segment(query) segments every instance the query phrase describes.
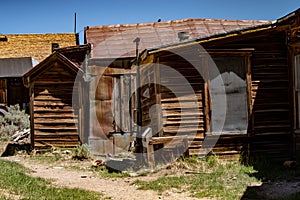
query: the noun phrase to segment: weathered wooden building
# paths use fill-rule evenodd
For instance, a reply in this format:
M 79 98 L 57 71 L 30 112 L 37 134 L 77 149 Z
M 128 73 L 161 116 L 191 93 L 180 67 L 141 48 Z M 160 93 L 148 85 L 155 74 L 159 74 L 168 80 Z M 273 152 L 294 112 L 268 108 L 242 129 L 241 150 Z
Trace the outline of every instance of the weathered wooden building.
M 58 49 L 35 67 L 26 73 L 23 77 L 24 85 L 29 88 L 30 96 L 30 108 L 31 130 L 31 144 L 33 148 L 38 147 L 63 146 L 75 146 L 82 141 L 79 132 L 81 121 L 81 100 L 76 98 L 82 97 L 83 87 L 79 85 L 82 81 L 75 82 L 76 79 L 83 78 L 83 72 L 80 67 L 90 49 L 90 45 L 80 45 L 82 46 L 69 47 Z
M 92 151 L 97 154 L 110 153 L 118 152 L 113 149 L 116 146 L 122 146 L 123 149 L 129 145 L 129 138 L 137 133 L 137 123 L 135 106 L 136 84 L 136 70 L 131 68 L 131 63 L 135 58 L 137 53 L 142 51 L 147 48 L 164 45 L 171 43 L 176 43 L 188 37 L 191 39 L 224 33 L 234 30 L 268 23 L 271 21 L 251 20 L 221 20 L 199 19 L 187 19 L 183 20 L 175 20 L 164 22 L 144 23 L 123 25 L 119 25 L 88 27 L 85 28 L 85 42 L 90 43 L 92 47 L 89 61 L 86 67 L 87 76 L 90 78 L 88 82 L 89 88 L 89 118 L 85 126 L 85 142 L 90 144 Z M 124 142 L 128 144 L 123 147 Z
M 149 118 L 149 108 L 154 105 L 161 105 L 161 112 L 156 119 L 161 121 L 162 127 L 157 136 L 160 137 L 178 134 L 192 134 L 189 143 L 189 150 L 191 154 L 198 154 L 201 148 L 205 147 L 204 140 L 208 144 L 218 136 L 217 132 L 221 133 L 219 139 L 212 149 L 216 154 L 227 155 L 239 154 L 243 148 L 252 155 L 260 155 L 267 159 L 278 161 L 299 158 L 299 104 L 298 85 L 300 60 L 299 51 L 300 9 L 290 14 L 273 22 L 240 30 L 184 41 L 174 44 L 148 49 L 141 56 L 141 84 L 145 86 L 140 95 L 147 90 L 151 91 L 147 97 L 148 101 L 142 99 L 143 123 L 147 125 Z M 223 97 L 219 87 L 214 87 L 218 78 L 223 82 Z M 186 85 L 179 81 L 181 75 L 188 80 Z M 218 129 L 217 125 L 222 122 L 222 118 L 225 119 L 222 129 Z M 222 97 L 226 98 L 226 104 L 218 102 Z M 226 107 L 226 116 L 222 115 L 222 106 Z M 174 69 L 178 73 L 176 78 L 176 73 L 167 72 L 168 69 Z M 150 79 L 154 84 L 149 84 L 145 79 Z M 187 92 L 189 85 L 192 89 L 192 93 Z M 219 72 L 213 71 L 216 67 Z
M 0 84 L 0 102 L 3 106 L 10 105 L 19 104 L 22 109 L 28 109 L 29 100 L 29 96 L 28 89 L 25 88 L 22 82 L 22 76 L 29 70 L 39 62 L 40 62 L 52 53 L 54 49 L 60 47 L 75 46 L 78 42 L 78 35 L 73 33 L 60 33 L 58 34 L 0 34 L 0 75 L 1 79 Z
M 25 88 L 22 81 L 22 76 L 28 71 L 34 67 L 38 62 L 30 57 L 25 57 L 21 58 L 1 58 L 0 61 L 0 104 L 3 106 L 7 106 L 12 105 L 19 104 L 21 109 L 27 109 L 29 105 L 29 94 L 28 89 Z

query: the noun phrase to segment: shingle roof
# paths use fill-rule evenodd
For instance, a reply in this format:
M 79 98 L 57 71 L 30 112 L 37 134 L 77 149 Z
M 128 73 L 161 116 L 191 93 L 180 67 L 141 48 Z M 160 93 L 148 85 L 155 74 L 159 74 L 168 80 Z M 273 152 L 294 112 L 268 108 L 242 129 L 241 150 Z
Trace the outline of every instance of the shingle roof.
M 57 43 L 61 47 L 73 46 L 76 45 L 76 33 L 56 33 L 54 34 L 0 34 L 0 38 L 5 38 L 5 40 L 0 42 L 0 58 L 6 58 L 31 57 L 40 62 L 52 53 L 52 44 Z
M 99 26 L 87 27 L 85 29 L 85 34 L 86 42 L 92 44 L 92 52 L 91 56 L 94 58 L 108 58 L 131 57 L 135 57 L 135 49 L 136 47 L 134 41 L 139 36 L 140 40 L 139 50 L 141 51 L 148 48 L 179 42 L 178 33 L 181 32 L 187 32 L 189 36 L 189 39 L 205 37 L 217 34 L 226 33 L 232 31 L 265 24 L 272 23 L 268 20 L 229 20 L 207 19 L 184 19 L 182 20 L 174 20 L 163 22 L 145 23 L 118 25 Z
M 35 65 L 39 63 L 37 61 L 30 57 L 26 57 L 22 58 L 4 58 L 0 59 L 0 76 L 1 78 L 6 77 L 21 77 L 28 71 L 35 66 Z

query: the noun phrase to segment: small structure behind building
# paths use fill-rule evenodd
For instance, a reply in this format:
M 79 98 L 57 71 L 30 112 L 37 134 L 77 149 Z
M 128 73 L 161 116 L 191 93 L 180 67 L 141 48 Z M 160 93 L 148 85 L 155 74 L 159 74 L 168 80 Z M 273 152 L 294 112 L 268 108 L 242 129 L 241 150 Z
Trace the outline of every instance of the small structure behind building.
M 80 104 L 80 100 L 76 100 L 77 104 L 72 102 L 73 96 L 78 97 L 77 93 L 82 93 L 82 87 L 78 85 L 74 84 L 76 79 L 82 77 L 83 72 L 80 68 L 81 64 L 85 58 L 85 56 L 89 51 L 89 45 L 82 45 L 84 46 L 69 47 L 57 50 L 34 68 L 25 74 L 23 78 L 24 84 L 30 91 L 31 142 L 32 148 L 41 147 L 48 147 L 55 146 L 66 147 L 77 146 L 80 140 L 78 129 L 80 129 L 80 121 L 79 114 L 81 111 Z
M 0 104 L 3 106 L 7 106 L 12 105 L 19 104 L 20 108 L 29 111 L 29 94 L 28 89 L 24 87 L 22 80 L 22 76 L 28 71 L 34 67 L 39 62 L 30 57 L 25 57 L 21 58 L 0 58 Z

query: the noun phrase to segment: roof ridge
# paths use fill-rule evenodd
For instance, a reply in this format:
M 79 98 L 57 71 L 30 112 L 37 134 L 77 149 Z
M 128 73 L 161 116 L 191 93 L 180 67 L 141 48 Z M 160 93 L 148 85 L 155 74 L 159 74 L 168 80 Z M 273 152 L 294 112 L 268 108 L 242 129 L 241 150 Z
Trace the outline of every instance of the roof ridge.
M 218 21 L 223 22 L 221 21 L 234 22 L 243 22 L 241 21 L 248 22 L 269 22 L 273 20 L 257 19 L 225 19 L 207 18 L 182 18 L 184 19 L 179 19 L 163 21 L 159 22 L 145 22 L 122 24 L 109 24 L 105 25 L 89 26 L 85 27 L 88 29 L 92 28 L 95 29 L 107 27 L 108 28 L 130 27 L 132 27 L 144 25 L 166 24 L 178 23 L 182 22 L 195 21 Z

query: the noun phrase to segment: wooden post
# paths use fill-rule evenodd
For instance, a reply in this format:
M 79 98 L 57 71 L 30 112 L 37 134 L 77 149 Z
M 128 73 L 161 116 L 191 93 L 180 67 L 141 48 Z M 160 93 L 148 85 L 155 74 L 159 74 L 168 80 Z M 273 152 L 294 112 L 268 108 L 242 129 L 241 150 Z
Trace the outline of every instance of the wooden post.
M 32 82 L 30 85 L 30 129 L 31 145 L 31 149 L 34 149 L 34 122 L 34 85 Z
M 82 88 L 83 87 L 81 83 L 81 80 L 78 84 L 78 98 L 79 102 L 78 115 L 78 128 L 79 134 L 78 132 L 79 137 L 79 141 L 81 145 L 83 142 L 83 115 L 82 117 L 83 112 L 82 110 L 84 106 L 83 105 L 83 95 L 82 97 L 83 93 Z
M 155 87 L 155 92 L 156 104 L 161 105 L 161 95 L 160 88 L 161 84 L 160 75 L 159 58 L 156 58 L 155 61 L 154 79 Z M 162 118 L 163 116 L 162 112 L 157 112 L 157 119 L 158 135 L 159 137 L 163 136 L 163 122 Z
M 250 125 L 250 134 L 248 129 L 247 133 L 247 159 L 249 159 L 250 155 L 250 138 L 254 131 L 254 118 L 253 109 L 252 92 L 252 84 L 251 67 L 251 63 L 250 54 L 248 57 L 247 55 L 245 59 L 246 69 L 246 81 L 247 85 L 248 103 L 248 117 L 249 117 L 248 121 Z
M 150 142 L 152 139 L 152 130 L 151 128 L 147 128 L 142 134 L 142 144 L 144 148 L 146 148 L 147 157 L 148 165 L 150 169 L 154 169 L 155 165 L 154 150 L 153 144 L 150 143 Z
M 209 94 L 210 78 L 209 67 L 208 60 L 205 58 L 204 58 L 202 63 L 204 67 L 204 103 L 205 109 L 204 107 L 205 117 L 205 127 L 204 136 L 211 131 L 210 117 L 211 109 L 211 99 Z
M 251 68 L 251 63 L 250 56 L 246 56 L 245 60 L 246 68 L 246 77 L 248 100 L 248 114 L 249 120 L 251 127 L 251 132 L 254 131 L 254 122 L 253 109 L 252 92 L 252 85 Z

